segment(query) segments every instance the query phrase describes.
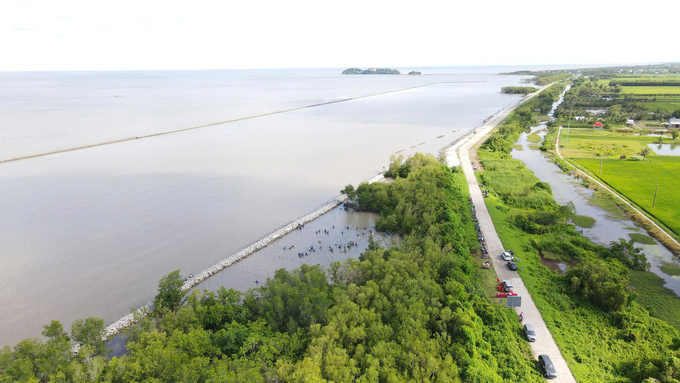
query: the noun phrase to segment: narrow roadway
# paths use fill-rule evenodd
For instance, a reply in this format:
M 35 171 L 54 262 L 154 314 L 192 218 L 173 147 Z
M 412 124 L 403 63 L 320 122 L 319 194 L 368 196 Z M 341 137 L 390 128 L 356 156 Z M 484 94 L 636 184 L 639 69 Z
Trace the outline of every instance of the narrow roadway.
M 680 243 L 663 228 L 653 221 L 648 216 L 638 209 L 612 189 L 605 185 L 601 182 L 582 171 L 581 173 L 597 184 L 603 188 L 607 190 L 632 209 L 642 216 L 651 224 L 664 233 L 670 241 L 674 242 L 676 245 L 680 247 Z M 559 143 L 561 132 L 563 126 L 560 125 L 556 141 L 556 152 L 559 157 L 566 162 L 575 169 L 579 169 L 561 155 L 559 148 L 560 148 Z
M 522 311 L 524 318 L 524 323 L 532 324 L 537 334 L 537 341 L 529 343 L 536 361 L 539 354 L 545 354 L 549 355 L 559 376 L 553 382 L 567 382 L 572 383 L 576 382 L 567 364 L 553 338 L 533 300 L 517 271 L 512 271 L 507 268 L 507 263 L 500 258 L 500 254 L 504 251 L 504 247 L 497 233 L 493 222 L 488 211 L 481 191 L 469 159 L 469 151 L 475 144 L 481 140 L 500 122 L 519 105 L 539 93 L 537 92 L 522 99 L 505 110 L 497 114 L 476 131 L 474 135 L 459 148 L 458 153 L 461 166 L 467 180 L 472 201 L 475 207 L 478 220 L 489 251 L 490 258 L 500 280 L 510 280 L 513 285 L 513 290 L 522 298 L 522 307 L 515 309 L 519 315 Z

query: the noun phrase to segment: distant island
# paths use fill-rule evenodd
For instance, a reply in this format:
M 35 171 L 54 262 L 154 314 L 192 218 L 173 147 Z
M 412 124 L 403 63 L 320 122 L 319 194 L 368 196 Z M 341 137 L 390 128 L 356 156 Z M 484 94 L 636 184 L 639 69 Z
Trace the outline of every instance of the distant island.
M 401 74 L 398 70 L 394 69 L 378 68 L 370 68 L 366 70 L 363 70 L 359 68 L 348 68 L 341 73 L 344 74 Z
M 422 73 L 418 71 L 412 71 L 407 74 L 409 75 L 422 75 Z

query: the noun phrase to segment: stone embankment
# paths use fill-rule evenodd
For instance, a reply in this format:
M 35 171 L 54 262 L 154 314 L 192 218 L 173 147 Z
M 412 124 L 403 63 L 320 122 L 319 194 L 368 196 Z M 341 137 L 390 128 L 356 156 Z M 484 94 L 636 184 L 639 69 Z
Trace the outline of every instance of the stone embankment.
M 194 126 L 181 128 L 136 136 L 117 139 L 101 142 L 88 144 L 32 154 L 0 159 L 0 164 L 4 163 L 41 157 L 51 155 L 64 153 L 114 144 L 171 134 L 220 125 L 269 116 L 323 106 L 366 98 L 378 96 L 442 84 L 481 82 L 486 81 L 444 81 L 388 91 L 366 95 L 351 97 L 309 105 L 270 112 L 228 120 L 215 122 Z
M 340 195 L 320 207 L 311 213 L 304 216 L 289 223 L 261 238 L 235 254 L 221 261 L 205 270 L 194 275 L 186 281 L 182 287 L 183 291 L 188 291 L 207 279 L 211 276 L 267 246 L 273 242 L 298 229 L 333 209 L 348 200 L 345 195 Z M 107 326 L 104 338 L 107 339 L 119 333 L 126 328 L 136 323 L 139 318 L 145 316 L 153 307 L 152 303 L 150 302 Z M 370 183 L 377 182 L 384 179 L 383 174 L 378 174 L 366 182 Z M 77 351 L 78 345 L 73 348 Z

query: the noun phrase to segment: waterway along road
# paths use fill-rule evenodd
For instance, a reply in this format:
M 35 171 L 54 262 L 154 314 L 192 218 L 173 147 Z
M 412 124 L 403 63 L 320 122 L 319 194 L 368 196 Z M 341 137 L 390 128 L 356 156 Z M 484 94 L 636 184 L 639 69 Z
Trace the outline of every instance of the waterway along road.
M 616 197 L 640 215 L 644 217 L 649 223 L 658 229 L 663 232 L 666 237 L 677 246 L 680 247 L 680 243 L 663 228 L 651 219 L 644 213 L 640 210 L 634 206 L 627 200 L 618 193 L 598 180 L 594 178 L 582 171 L 579 172 L 591 180 L 596 183 L 601 187 L 607 190 Z M 581 170 L 569 161 L 562 156 L 559 149 L 560 147 L 559 141 L 563 125 L 560 125 L 557 136 L 555 145 L 557 156 L 575 169 Z M 672 249 L 668 249 L 672 251 Z
M 458 148 L 458 160 L 468 182 L 470 195 L 476 210 L 477 218 L 485 239 L 494 268 L 500 280 L 510 280 L 513 285 L 513 289 L 522 299 L 522 307 L 514 309 L 519 313 L 523 312 L 524 322 L 532 324 L 537 334 L 537 340 L 530 343 L 531 350 L 536 358 L 543 353 L 549 355 L 555 366 L 558 376 L 554 382 L 576 382 L 567 364 L 521 278 L 517 272 L 508 270 L 500 256 L 505 249 L 497 233 L 493 222 L 488 211 L 481 191 L 471 164 L 469 152 L 474 145 L 484 138 L 508 115 L 521 104 L 541 92 L 540 91 L 525 97 L 510 107 L 496 114 L 477 130 L 463 143 Z M 455 148 L 448 150 L 449 158 L 455 155 Z

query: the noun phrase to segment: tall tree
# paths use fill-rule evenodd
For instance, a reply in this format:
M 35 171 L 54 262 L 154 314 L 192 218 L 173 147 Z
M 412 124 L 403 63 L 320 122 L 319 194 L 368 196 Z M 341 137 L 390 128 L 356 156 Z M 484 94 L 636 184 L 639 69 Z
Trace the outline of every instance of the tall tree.
M 106 347 L 104 339 L 106 330 L 105 328 L 103 319 L 91 317 L 84 319 L 78 319 L 73 322 L 71 329 L 71 336 L 73 340 L 80 343 L 84 346 L 90 346 L 94 355 L 104 355 L 106 352 Z
M 163 309 L 167 309 L 175 312 L 184 303 L 186 292 L 182 290 L 183 282 L 180 274 L 180 270 L 175 270 L 162 278 L 159 282 L 158 293 L 154 300 L 154 309 L 157 311 Z

